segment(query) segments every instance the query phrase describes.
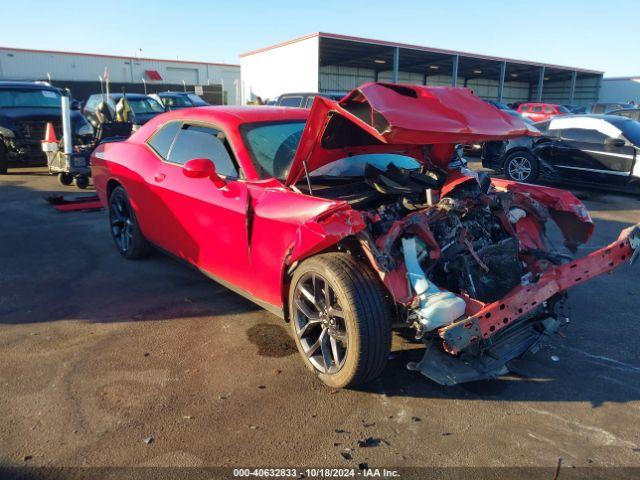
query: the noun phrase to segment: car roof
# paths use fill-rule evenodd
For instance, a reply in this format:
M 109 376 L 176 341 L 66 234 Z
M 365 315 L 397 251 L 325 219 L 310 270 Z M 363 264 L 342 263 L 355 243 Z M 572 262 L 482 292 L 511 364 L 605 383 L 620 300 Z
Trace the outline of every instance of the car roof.
M 159 115 L 145 125 L 154 129 L 159 125 L 171 120 L 190 120 L 214 123 L 221 127 L 236 128 L 241 124 L 267 122 L 306 121 L 309 115 L 310 110 L 306 109 L 270 106 L 203 106 L 176 110 Z
M 0 81 L 0 88 L 23 88 L 44 89 L 60 91 L 60 89 L 49 84 L 42 82 L 17 81 L 16 81 Z
M 127 98 L 145 98 L 150 96 L 148 95 L 147 95 L 139 93 L 126 93 Z M 120 98 L 124 95 L 121 93 L 110 93 L 109 96 L 112 99 L 116 98 Z M 101 96 L 104 94 L 100 93 L 95 93 L 91 95 L 89 96 Z
M 602 114 L 567 114 L 569 115 L 556 116 L 551 119 L 544 122 L 537 122 L 542 124 L 543 123 L 557 121 L 561 120 L 564 123 L 570 123 L 572 119 L 577 119 L 588 118 L 602 120 L 616 126 L 629 122 L 634 122 L 635 120 L 627 117 L 618 115 Z
M 545 102 L 521 102 L 519 106 L 529 105 L 532 106 L 560 106 L 560 104 L 551 103 Z

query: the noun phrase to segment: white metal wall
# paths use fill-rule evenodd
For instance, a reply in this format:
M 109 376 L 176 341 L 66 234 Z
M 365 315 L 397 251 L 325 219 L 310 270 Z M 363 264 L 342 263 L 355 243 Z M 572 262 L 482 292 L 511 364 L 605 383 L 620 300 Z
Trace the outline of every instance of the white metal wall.
M 47 80 L 47 74 L 51 75 L 52 80 L 89 81 L 97 81 L 98 76 L 102 75 L 106 66 L 109 70 L 110 79 L 114 82 L 141 83 L 146 70 L 157 70 L 163 79 L 162 83 L 180 83 L 184 80 L 187 85 L 223 83 L 223 88 L 226 92 L 229 104 L 239 104 L 240 92 L 240 66 L 214 64 L 194 63 L 89 55 L 23 51 L 0 48 L 0 80 Z
M 301 92 L 318 92 L 318 72 L 319 40 L 317 36 L 306 39 L 257 53 L 241 57 L 242 104 L 255 101 L 258 96 L 264 100 L 274 98 L 284 93 Z
M 636 104 L 640 104 L 640 76 L 632 78 L 614 78 L 610 79 L 604 78 L 602 81 L 599 99 L 602 102 L 628 102 L 632 99 Z

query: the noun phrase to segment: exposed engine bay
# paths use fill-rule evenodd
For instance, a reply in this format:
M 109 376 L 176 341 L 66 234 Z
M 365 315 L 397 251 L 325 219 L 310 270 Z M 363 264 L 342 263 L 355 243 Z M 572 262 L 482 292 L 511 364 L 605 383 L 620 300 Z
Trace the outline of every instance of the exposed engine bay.
M 408 170 L 389 164 L 385 170 L 366 165 L 363 181 L 348 184 L 346 200 L 366 218 L 366 227 L 358 236 L 363 249 L 396 302 L 399 321 L 415 329 L 415 336 L 427 345 L 427 352 L 421 362 L 408 366 L 441 384 L 448 385 L 494 377 L 508 372 L 510 361 L 538 347 L 545 337 L 555 333 L 569 321 L 565 312 L 566 288 L 584 279 L 576 276 L 564 286 L 557 276 L 566 268 L 579 269 L 585 260 L 586 272 L 597 270 L 588 256 L 574 263 L 570 254 L 557 251 L 546 237 L 546 224 L 549 218 L 557 222 L 565 237 L 565 246 L 572 250 L 587 239 L 593 226 L 587 213 L 580 211 L 581 204 L 575 197 L 575 214 L 544 204 L 547 198 L 539 193 L 529 194 L 510 184 L 500 189 L 486 174 L 474 174 L 467 170 L 446 172 L 436 167 Z M 605 263 L 609 270 L 625 256 Z M 640 244 L 640 234 L 636 231 L 629 238 Z M 337 190 L 315 190 L 317 196 Z

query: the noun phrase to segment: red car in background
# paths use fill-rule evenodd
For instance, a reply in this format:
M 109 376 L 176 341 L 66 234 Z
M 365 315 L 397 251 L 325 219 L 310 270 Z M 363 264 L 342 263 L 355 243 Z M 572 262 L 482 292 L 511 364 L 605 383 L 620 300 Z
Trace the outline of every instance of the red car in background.
M 350 387 L 375 379 L 383 371 L 390 352 L 392 328 L 407 328 L 427 345 L 427 356 L 410 367 L 445 386 L 506 374 L 508 362 L 537 347 L 543 338 L 567 323 L 562 310 L 567 288 L 610 270 L 640 252 L 640 234 L 637 228 L 624 231 L 615 243 L 576 261 L 550 247 L 543 233 L 546 220 L 555 220 L 572 250 L 589 238 L 594 226 L 583 204 L 570 193 L 552 188 L 520 184 L 469 172 L 456 159 L 454 145 L 537 134 L 525 123 L 489 105 L 465 89 L 372 83 L 363 85 L 338 102 L 316 96 L 311 110 L 270 107 L 207 107 L 179 110 L 155 117 L 124 142 L 100 144 L 92 156 L 93 179 L 98 194 L 109 213 L 111 235 L 120 254 L 129 259 L 144 257 L 153 245 L 188 262 L 207 275 L 287 320 L 303 361 L 323 382 L 333 387 Z
M 571 112 L 564 106 L 556 104 L 544 103 L 523 103 L 518 106 L 517 111 L 522 115 L 530 119 L 531 121 L 536 122 L 547 120 L 554 116 L 570 114 Z

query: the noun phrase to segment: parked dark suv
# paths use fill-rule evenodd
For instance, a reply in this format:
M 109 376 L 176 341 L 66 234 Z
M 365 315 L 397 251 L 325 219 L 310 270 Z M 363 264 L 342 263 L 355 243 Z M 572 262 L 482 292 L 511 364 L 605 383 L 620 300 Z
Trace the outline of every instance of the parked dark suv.
M 41 149 L 41 142 L 44 138 L 46 123 L 52 122 L 58 139 L 62 137 L 61 102 L 62 91 L 45 83 L 27 82 L 14 82 L 0 81 L 0 173 L 6 173 L 9 164 L 16 162 L 31 164 L 44 164 L 47 160 Z M 71 116 L 72 126 L 74 134 L 74 143 L 79 144 L 89 143 L 93 138 L 93 129 L 79 111 L 71 110 Z

